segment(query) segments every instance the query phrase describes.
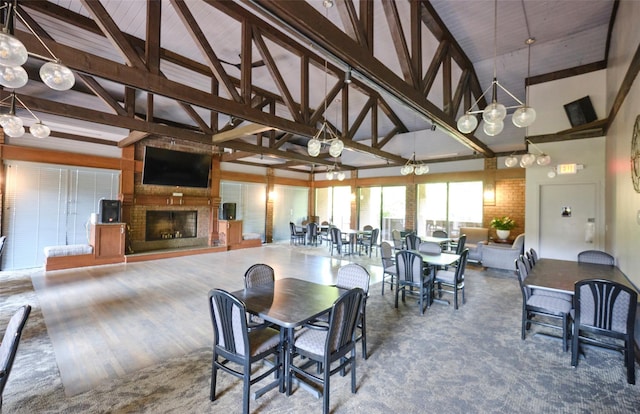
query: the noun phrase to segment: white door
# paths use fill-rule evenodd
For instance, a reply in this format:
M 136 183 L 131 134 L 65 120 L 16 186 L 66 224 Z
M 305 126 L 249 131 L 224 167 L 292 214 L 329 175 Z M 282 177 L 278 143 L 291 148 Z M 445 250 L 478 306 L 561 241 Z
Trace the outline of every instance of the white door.
M 580 251 L 599 248 L 599 240 L 597 232 L 591 238 L 587 235 L 589 227 L 598 228 L 596 209 L 596 195 L 597 191 L 595 182 L 588 184 L 552 185 L 541 185 L 540 204 L 540 240 L 539 253 L 540 257 L 567 260 L 577 260 L 577 255 Z

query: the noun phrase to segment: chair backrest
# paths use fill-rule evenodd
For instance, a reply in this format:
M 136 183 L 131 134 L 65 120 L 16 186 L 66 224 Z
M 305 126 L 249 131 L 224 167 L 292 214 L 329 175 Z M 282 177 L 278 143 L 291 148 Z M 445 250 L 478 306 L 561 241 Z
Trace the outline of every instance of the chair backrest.
M 328 357 L 332 354 L 337 353 L 341 353 L 347 348 L 352 348 L 355 343 L 355 331 L 359 317 L 360 308 L 364 293 L 361 288 L 354 288 L 341 295 L 334 303 L 331 310 L 330 315 L 328 331 L 325 344 L 325 356 Z
M 371 225 L 366 225 L 363 227 L 363 231 L 371 231 L 373 230 L 373 226 Z
M 18 347 L 23 329 L 31 310 L 31 305 L 24 305 L 19 308 L 10 319 L 4 334 L 0 348 L 0 402 L 2 393 L 8 379 Z
M 532 262 L 531 260 L 528 252 L 526 252 L 522 255 L 519 256 L 522 258 L 527 271 L 528 272 L 530 272 L 533 266 L 532 267 Z
M 469 251 L 468 249 L 464 249 L 458 261 L 458 265 L 455 269 L 455 273 L 456 283 L 458 284 L 463 282 L 464 280 L 464 275 L 468 257 Z
M 538 255 L 535 249 L 534 248 L 530 248 L 529 253 L 530 251 L 530 258 L 532 259 L 533 263 L 534 266 L 538 260 Z
M 442 248 L 440 244 L 439 243 L 431 242 L 421 242 L 418 247 L 418 250 L 422 253 L 436 255 L 438 255 L 442 253 Z
M 338 245 L 340 248 L 342 245 L 342 236 L 341 231 L 339 228 L 335 227 L 331 227 L 330 231 L 332 243 Z
M 368 294 L 370 281 L 370 276 L 367 270 L 362 266 L 356 263 L 353 263 L 340 267 L 337 274 L 336 285 L 339 288 L 346 289 L 361 288 L 365 295 Z
M 406 250 L 400 250 L 396 255 L 396 271 L 399 282 L 409 282 L 418 283 L 421 281 L 424 264 L 422 257 L 417 253 Z
M 613 266 L 615 264 L 615 260 L 613 256 L 605 252 L 597 250 L 588 250 L 578 253 L 578 262 L 583 263 L 588 263 L 609 265 Z
M 461 234 L 463 235 L 459 236 L 456 248 L 456 254 L 461 255 L 465 248 L 466 240 L 466 236 L 465 234 Z
M 318 234 L 318 227 L 317 223 L 313 222 L 309 222 L 307 225 L 307 234 L 312 237 L 316 237 Z
M 421 242 L 421 239 L 416 235 L 412 233 L 410 233 L 405 238 L 408 251 L 409 250 L 417 250 Z
M 448 233 L 446 231 L 442 230 L 434 230 L 432 234 L 433 237 L 443 238 L 447 238 L 448 237 Z
M 209 303 L 214 335 L 214 344 L 225 357 L 233 356 L 243 358 L 247 356 L 250 351 L 249 347 L 247 323 L 246 318 L 246 307 L 244 303 L 229 293 L 221 289 L 212 289 L 209 293 Z
M 2 269 L 1 264 L 3 254 L 6 242 L 6 236 L 0 236 L 0 270 Z
M 379 231 L 381 231 L 377 228 L 372 230 L 370 238 L 370 245 L 373 246 L 377 244 L 377 240 L 379 235 Z
M 392 230 L 392 235 L 393 247 L 396 249 L 401 249 L 403 246 L 403 242 L 401 236 L 401 234 L 399 230 Z
M 393 247 L 387 242 L 383 241 L 380 245 L 381 256 L 382 260 L 383 269 L 385 269 L 393 265 L 394 264 L 393 259 Z
M 525 281 L 528 275 L 528 271 L 525 262 L 526 259 L 521 255 L 518 259 L 515 260 L 516 272 L 523 296 L 523 300 L 526 301 L 529 297 L 531 292 L 529 288 L 526 284 Z
M 289 225 L 290 225 L 290 229 L 291 235 L 295 235 L 296 234 L 296 230 L 295 225 L 293 222 L 290 222 Z
M 255 286 L 264 285 L 270 285 L 274 284 L 274 269 L 270 266 L 266 264 L 259 263 L 251 266 L 246 271 L 244 276 L 245 288 L 250 288 Z
M 576 319 L 580 324 L 606 331 L 628 334 L 633 338 L 633 332 L 635 321 L 637 302 L 637 293 L 632 289 L 624 285 L 608 280 L 589 279 L 575 282 L 574 303 Z

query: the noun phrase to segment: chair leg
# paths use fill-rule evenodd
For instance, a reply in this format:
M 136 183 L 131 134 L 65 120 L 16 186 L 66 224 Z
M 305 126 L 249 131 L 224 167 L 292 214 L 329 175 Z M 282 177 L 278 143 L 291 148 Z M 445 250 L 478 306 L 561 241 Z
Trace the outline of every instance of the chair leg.
M 563 352 L 567 352 L 568 348 L 568 314 L 563 314 L 562 323 L 562 327 L 563 329 L 562 333 L 563 339 Z
M 250 378 L 251 372 L 250 374 L 251 369 L 250 370 L 250 364 L 249 367 L 245 368 L 244 376 L 243 391 L 243 414 L 249 414 L 249 408 L 250 386 Z
M 352 393 L 356 393 L 356 365 L 355 346 L 354 348 L 351 357 L 351 391 Z
M 324 370 L 324 374 L 323 395 L 323 414 L 329 414 L 329 407 L 330 385 L 330 376 L 331 368 L 330 366 L 326 366 Z M 327 364 L 328 365 L 328 361 Z
M 627 382 L 630 384 L 635 384 L 635 366 L 634 343 L 634 338 L 628 337 L 625 342 L 626 342 L 626 350 L 625 354 L 626 358 L 627 376 Z
M 572 336 L 571 351 L 571 365 L 577 368 L 579 356 L 579 330 L 578 325 L 574 320 L 574 327 Z
M 527 319 L 527 312 L 526 308 L 523 307 L 522 314 L 522 320 L 521 335 L 521 339 L 524 340 L 525 338 L 525 334 Z
M 214 355 L 212 361 L 212 375 L 210 391 L 210 399 L 211 401 L 215 401 L 215 394 L 217 375 L 217 368 L 215 364 L 216 358 L 217 358 L 215 354 Z
M 366 344 L 366 317 L 364 312 L 362 315 L 361 328 L 362 348 L 362 356 L 364 360 L 368 359 Z

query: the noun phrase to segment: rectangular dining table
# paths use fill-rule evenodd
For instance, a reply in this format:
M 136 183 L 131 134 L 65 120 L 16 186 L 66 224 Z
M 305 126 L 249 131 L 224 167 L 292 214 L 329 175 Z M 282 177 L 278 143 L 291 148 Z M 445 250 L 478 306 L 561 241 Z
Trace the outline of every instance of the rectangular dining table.
M 288 350 L 294 339 L 294 329 L 314 319 L 330 310 L 333 304 L 345 290 L 332 286 L 323 285 L 295 278 L 284 278 L 275 280 L 273 285 L 262 285 L 231 292 L 232 295 L 244 302 L 248 312 L 257 315 L 261 318 L 282 328 L 281 330 L 284 349 L 284 375 L 280 375 L 280 380 L 264 387 L 255 393 L 256 398 L 278 385 L 283 380 L 286 385 L 289 372 L 290 356 Z
M 615 266 L 587 263 L 580 263 L 576 261 L 572 261 L 552 259 L 539 259 L 528 274 L 526 279 L 526 283 L 529 287 L 571 294 L 574 294 L 574 286 L 577 281 L 588 279 L 602 279 L 614 281 L 630 287 L 635 290 L 635 288 L 622 272 Z

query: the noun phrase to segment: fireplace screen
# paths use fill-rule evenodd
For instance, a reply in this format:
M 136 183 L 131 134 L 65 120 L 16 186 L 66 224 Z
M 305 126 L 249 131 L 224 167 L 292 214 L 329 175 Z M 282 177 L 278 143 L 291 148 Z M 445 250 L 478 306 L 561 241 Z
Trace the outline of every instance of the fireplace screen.
M 197 235 L 197 211 L 146 211 L 146 241 L 160 240 L 165 239 L 188 238 L 195 238 Z

